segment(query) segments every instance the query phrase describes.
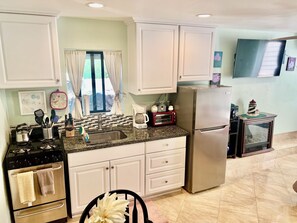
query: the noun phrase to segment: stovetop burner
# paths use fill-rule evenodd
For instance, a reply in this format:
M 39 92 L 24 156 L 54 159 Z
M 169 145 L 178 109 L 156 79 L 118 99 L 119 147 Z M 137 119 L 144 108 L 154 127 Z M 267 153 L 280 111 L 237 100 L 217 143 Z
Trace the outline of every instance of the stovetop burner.
M 57 147 L 56 143 L 55 143 L 54 139 L 45 139 L 41 141 L 41 144 L 38 148 L 42 150 L 56 149 Z
M 11 153 L 16 154 L 20 154 L 27 153 L 31 150 L 34 149 L 34 148 L 31 143 L 31 141 L 27 142 L 25 142 L 17 143 L 16 146 L 11 149 L 10 150 Z
M 32 146 L 31 145 L 32 142 L 30 141 L 26 141 L 28 142 L 17 142 L 16 145 L 20 147 Z
M 31 149 L 32 148 L 26 147 L 22 147 L 24 148 L 21 147 L 11 150 L 12 153 L 17 154 L 28 153 Z

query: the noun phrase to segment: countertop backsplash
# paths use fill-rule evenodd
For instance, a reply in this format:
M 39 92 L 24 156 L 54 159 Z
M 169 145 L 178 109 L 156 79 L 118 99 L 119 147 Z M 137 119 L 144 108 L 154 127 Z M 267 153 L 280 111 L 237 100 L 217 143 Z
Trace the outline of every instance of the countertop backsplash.
M 103 114 L 101 117 L 103 118 L 101 120 L 102 124 L 102 128 L 116 127 L 121 126 L 132 126 L 132 122 L 133 120 L 132 116 L 116 115 L 107 114 Z M 89 115 L 91 116 L 86 116 L 79 120 L 75 119 L 74 120 L 74 125 L 77 130 L 80 126 L 84 127 L 86 131 L 91 130 L 96 130 L 98 127 L 98 115 Z M 58 127 L 59 132 L 63 132 L 65 131 L 65 127 L 64 120 L 53 125 L 57 127 Z M 37 124 L 35 125 L 30 125 L 31 128 L 38 128 L 41 126 Z M 16 129 L 16 126 L 10 126 L 11 131 Z

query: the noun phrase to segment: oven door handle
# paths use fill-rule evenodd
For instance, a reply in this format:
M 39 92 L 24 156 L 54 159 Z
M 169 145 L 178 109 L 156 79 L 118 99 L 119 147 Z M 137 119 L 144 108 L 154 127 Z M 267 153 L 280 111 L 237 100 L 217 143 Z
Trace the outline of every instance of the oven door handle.
M 27 214 L 22 214 L 21 211 L 18 213 L 16 215 L 17 218 L 23 218 L 32 216 L 44 213 L 50 211 L 51 211 L 62 208 L 64 205 L 63 201 L 62 203 L 61 201 L 58 205 L 57 203 L 57 206 L 49 208 L 44 209 L 42 210 Z
M 52 165 L 51 169 L 54 171 L 58 170 L 62 168 L 62 165 L 58 165 L 60 166 L 54 167 Z M 36 172 L 38 171 L 50 168 L 50 167 L 46 168 L 40 169 L 36 171 L 33 171 L 34 174 L 38 173 Z M 13 177 L 16 177 L 18 173 L 16 174 L 12 174 Z M 20 173 L 22 173 L 21 171 Z

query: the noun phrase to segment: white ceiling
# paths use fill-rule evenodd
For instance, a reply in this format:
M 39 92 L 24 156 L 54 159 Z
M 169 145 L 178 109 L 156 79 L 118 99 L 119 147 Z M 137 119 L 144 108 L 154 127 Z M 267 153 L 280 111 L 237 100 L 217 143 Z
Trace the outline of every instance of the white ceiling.
M 0 5 L 0 9 L 18 10 L 38 12 L 52 12 L 57 13 L 62 16 L 100 19 L 123 20 L 129 17 L 145 18 L 162 21 L 208 25 L 221 27 L 253 29 L 281 31 L 285 31 L 297 33 L 297 0 L 93 0 L 102 3 L 106 6 L 101 9 L 92 9 L 87 7 L 85 3 L 93 1 L 82 0 L 1 0 Z M 211 18 L 206 18 L 202 19 L 194 16 L 199 13 L 209 13 L 213 15 Z

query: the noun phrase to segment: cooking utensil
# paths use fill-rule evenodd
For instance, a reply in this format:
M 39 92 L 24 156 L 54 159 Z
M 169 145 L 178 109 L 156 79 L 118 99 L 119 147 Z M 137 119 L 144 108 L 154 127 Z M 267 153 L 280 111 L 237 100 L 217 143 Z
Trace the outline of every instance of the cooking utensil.
M 51 109 L 51 114 L 50 118 L 51 122 L 54 122 L 54 119 L 56 115 L 56 113 L 54 109 Z
M 43 122 L 44 117 L 44 113 L 42 109 L 39 109 L 34 111 L 35 119 L 36 122 L 43 127 L 44 127 L 44 120 Z
M 32 129 L 25 123 L 21 123 L 23 124 L 17 125 L 16 130 L 16 141 L 19 143 L 23 142 L 27 142 L 29 141 L 29 137 L 32 131 Z
M 47 116 L 45 119 L 45 126 L 46 128 L 50 128 L 49 119 Z
M 52 123 L 53 126 L 53 123 L 57 123 L 59 119 L 59 116 L 56 115 L 56 111 L 53 109 L 52 108 L 51 113 L 50 120 Z

